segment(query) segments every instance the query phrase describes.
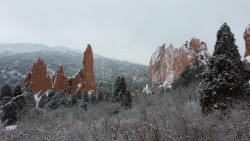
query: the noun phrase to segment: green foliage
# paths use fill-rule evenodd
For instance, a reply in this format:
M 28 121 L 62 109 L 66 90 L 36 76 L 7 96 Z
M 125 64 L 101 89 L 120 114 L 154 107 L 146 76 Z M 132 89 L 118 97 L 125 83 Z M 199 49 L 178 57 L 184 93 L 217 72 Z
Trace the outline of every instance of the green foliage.
M 77 99 L 82 99 L 82 92 L 79 90 L 77 90 L 76 95 Z
M 172 88 L 175 89 L 178 87 L 188 87 L 189 84 L 197 81 L 200 81 L 202 77 L 202 73 L 204 72 L 205 66 L 203 65 L 201 65 L 195 68 L 191 68 L 190 66 L 186 66 L 182 71 L 179 76 L 172 84 Z
M 50 109 L 56 109 L 62 105 L 65 107 L 68 107 L 69 106 L 69 102 L 65 95 L 63 91 L 60 91 L 56 93 L 47 104 L 46 107 Z
M 103 93 L 104 92 L 100 91 L 97 97 L 97 101 L 100 102 L 104 100 Z
M 50 102 L 50 101 L 55 94 L 53 90 L 50 90 L 48 94 L 47 101 L 46 103 Z
M 125 78 L 122 76 L 118 76 L 115 82 L 114 86 L 114 90 L 113 94 L 112 99 L 113 102 L 117 102 L 121 104 L 123 107 L 130 108 L 131 106 L 132 99 L 131 96 L 130 92 L 126 90 L 126 85 Z
M 97 103 L 96 94 L 92 93 L 90 95 L 90 99 L 89 100 L 91 104 L 96 104 Z
M 77 104 L 77 96 L 78 95 L 74 94 L 71 96 L 71 105 L 73 106 Z
M 3 117 L 1 117 L 1 121 L 3 122 L 7 121 L 7 125 L 13 124 L 13 123 L 17 121 L 16 114 L 17 116 L 16 110 L 15 112 L 16 106 L 17 106 L 15 102 L 12 103 L 7 105 L 3 108 Z M 1 105 L 4 105 L 10 101 L 13 97 L 13 96 L 11 92 L 10 86 L 6 84 L 2 86 L 0 98 Z
M 26 103 L 24 99 L 24 96 L 20 96 L 22 97 L 17 98 L 15 101 L 17 105 L 16 108 L 19 109 L 23 109 L 23 107 L 24 107 Z M 20 86 L 18 85 L 17 84 L 14 90 L 13 96 L 15 97 L 22 94 L 22 91 Z
M 44 92 L 43 95 L 42 95 L 40 100 L 38 104 L 38 105 L 40 108 L 44 108 L 47 100 L 47 96 Z
M 232 100 L 242 95 L 243 85 L 244 85 L 243 66 L 239 52 L 238 48 L 235 44 L 235 40 L 234 35 L 231 31 L 229 26 L 225 22 L 218 31 L 217 34 L 217 39 L 212 57 L 210 59 L 207 67 L 203 75 L 203 79 L 201 83 L 199 92 L 201 96 L 200 101 L 202 108 L 202 113 L 207 113 L 216 109 L 223 111 L 231 107 Z
M 87 91 L 84 91 L 84 95 L 83 96 L 84 102 L 89 102 L 89 99 Z
M 34 94 L 29 92 L 28 91 L 25 97 L 24 96 L 25 103 L 25 107 L 28 108 L 32 108 L 36 107 L 36 102 L 34 96 Z

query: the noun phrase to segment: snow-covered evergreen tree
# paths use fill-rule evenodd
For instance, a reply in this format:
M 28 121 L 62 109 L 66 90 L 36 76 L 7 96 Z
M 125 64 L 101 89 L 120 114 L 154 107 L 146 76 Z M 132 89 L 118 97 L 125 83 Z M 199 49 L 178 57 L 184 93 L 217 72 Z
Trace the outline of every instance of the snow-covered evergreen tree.
M 118 84 L 120 80 L 120 76 L 118 76 L 115 82 L 114 87 L 114 91 L 112 97 L 112 101 L 115 102 L 119 102 L 119 92 L 120 90 Z
M 100 91 L 97 97 L 97 101 L 99 102 L 104 100 L 103 93 L 104 92 Z
M 84 102 L 89 102 L 89 99 L 87 91 L 84 91 L 84 95 L 83 96 Z
M 17 109 L 24 109 L 22 108 L 26 105 L 25 104 L 24 96 L 20 96 L 22 97 L 17 98 L 15 101 L 17 105 L 16 106 Z M 14 90 L 13 96 L 15 97 L 22 94 L 22 91 L 20 86 L 18 85 L 17 84 Z
M 236 98 L 242 94 L 244 79 L 242 75 L 243 66 L 237 45 L 235 45 L 235 40 L 234 35 L 231 31 L 229 26 L 225 22 L 220 28 L 217 33 L 217 40 L 215 45 L 213 54 L 209 61 L 208 65 L 205 70 L 203 75 L 203 79 L 201 83 L 199 92 L 201 96 L 200 101 L 202 108 L 202 113 L 206 113 L 215 109 L 222 110 L 226 109 L 231 106 L 232 99 Z
M 7 121 L 7 125 L 13 124 L 13 123 L 17 121 L 16 114 L 17 116 L 16 110 L 15 112 L 16 107 L 16 103 L 12 103 L 7 105 L 3 108 L 3 117 L 1 117 L 1 121 L 3 122 Z M 9 86 L 9 85 L 6 84 L 2 86 L 0 98 L 1 105 L 4 105 L 10 101 L 13 97 L 12 92 L 11 94 L 11 90 Z
M 128 108 L 130 108 L 131 107 L 132 97 L 129 91 L 127 91 L 126 86 L 125 78 L 122 76 L 118 76 L 118 78 L 117 78 L 114 86 L 114 90 L 112 100 L 114 102 L 118 102 L 122 105 L 121 106 Z
M 73 94 L 71 97 L 71 105 L 73 106 L 77 104 L 77 99 L 78 99 L 76 94 Z
M 44 92 L 43 95 L 42 95 L 40 100 L 38 104 L 38 105 L 40 108 L 44 108 L 47 100 L 47 96 Z
M 97 101 L 96 96 L 93 92 L 92 94 L 91 92 L 89 100 L 91 102 L 89 103 L 96 104 Z
M 79 90 L 77 90 L 76 95 L 77 99 L 82 99 L 82 92 Z

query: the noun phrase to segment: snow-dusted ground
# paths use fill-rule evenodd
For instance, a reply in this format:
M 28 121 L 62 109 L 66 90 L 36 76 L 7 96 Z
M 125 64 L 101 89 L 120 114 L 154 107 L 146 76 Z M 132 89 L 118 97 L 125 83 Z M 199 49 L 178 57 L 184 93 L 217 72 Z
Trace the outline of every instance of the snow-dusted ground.
M 17 128 L 17 125 L 9 125 L 11 126 L 6 126 L 4 130 L 7 131 L 13 130 Z

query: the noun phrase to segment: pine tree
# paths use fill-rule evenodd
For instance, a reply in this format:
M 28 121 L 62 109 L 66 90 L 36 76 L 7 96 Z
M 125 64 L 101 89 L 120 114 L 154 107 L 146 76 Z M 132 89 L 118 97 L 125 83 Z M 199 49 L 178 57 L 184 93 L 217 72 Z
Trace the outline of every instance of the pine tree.
M 103 93 L 104 92 L 100 91 L 97 97 L 97 101 L 100 102 L 104 100 Z
M 93 93 L 90 94 L 90 100 L 89 98 L 90 103 L 95 104 L 96 104 L 97 100 L 96 97 L 97 96 Z
M 126 90 L 126 85 L 125 78 L 122 76 L 118 76 L 118 78 L 116 80 L 114 87 L 114 91 L 112 99 L 113 102 L 117 102 L 121 104 L 121 106 L 126 107 L 124 108 L 129 108 L 131 107 L 132 97 L 129 91 Z
M 54 91 L 50 90 L 52 91 L 49 91 L 46 103 L 50 102 L 50 101 L 55 94 Z
M 22 97 L 17 98 L 15 102 L 16 102 L 17 105 L 16 106 L 17 109 L 23 109 L 23 108 L 25 104 L 24 96 L 20 96 Z M 14 90 L 13 96 L 15 97 L 22 94 L 22 91 L 20 86 L 18 85 L 17 84 Z
M 17 121 L 16 114 L 17 116 L 16 110 L 15 112 L 16 107 L 15 109 L 15 103 L 13 103 L 6 105 L 3 109 L 3 113 L 4 113 L 2 118 L 1 119 L 2 122 L 5 122 L 7 119 L 7 125 L 13 124 L 13 123 Z M 9 102 L 13 97 L 12 92 L 11 94 L 11 90 L 9 86 L 10 85 L 5 84 L 5 86 L 4 84 L 1 90 L 1 94 L 0 97 L 1 105 L 3 105 Z
M 120 90 L 119 84 L 118 86 L 120 80 L 120 76 L 118 76 L 115 82 L 114 86 L 114 90 L 112 98 L 113 103 L 114 102 L 119 102 L 119 96 L 118 98 Z
M 82 92 L 79 90 L 77 90 L 76 95 L 77 99 L 82 99 Z
M 126 84 L 124 76 L 121 76 L 118 83 L 119 91 L 119 92 L 124 93 L 126 92 Z
M 84 102 L 89 102 L 89 99 L 87 91 L 84 91 L 84 95 L 83 96 Z
M 202 107 L 202 112 L 207 113 L 215 109 L 224 110 L 231 106 L 232 99 L 236 98 L 242 94 L 242 88 L 244 84 L 243 76 L 242 75 L 243 65 L 241 61 L 241 58 L 239 53 L 238 48 L 235 44 L 235 40 L 234 35 L 231 31 L 229 26 L 225 22 L 218 31 L 217 34 L 217 39 L 212 57 L 209 60 L 208 66 L 206 68 L 203 75 L 203 79 L 200 85 L 199 93 L 201 94 L 200 103 Z
M 38 107 L 43 108 L 44 108 L 47 100 L 47 96 L 44 92 L 43 95 L 42 95 L 40 100 L 38 104 Z
M 71 96 L 71 105 L 73 106 L 77 104 L 77 96 L 78 95 L 74 94 Z
M 53 97 L 51 99 L 47 104 L 46 107 L 50 109 L 56 109 L 62 105 L 66 107 L 67 107 L 71 106 L 69 104 L 69 102 L 65 95 L 63 91 L 58 91 L 60 92 L 55 93 Z

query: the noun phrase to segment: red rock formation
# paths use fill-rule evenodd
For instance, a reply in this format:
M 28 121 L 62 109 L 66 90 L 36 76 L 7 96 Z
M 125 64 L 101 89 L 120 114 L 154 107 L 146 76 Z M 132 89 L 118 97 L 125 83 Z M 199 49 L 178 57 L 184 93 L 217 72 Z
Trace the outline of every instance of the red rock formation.
M 39 92 L 41 94 L 47 90 L 52 88 L 51 80 L 49 75 L 47 75 L 46 64 L 44 64 L 44 61 L 39 58 L 37 62 L 34 63 L 32 68 L 32 72 L 29 72 L 25 79 L 24 78 L 23 87 L 24 89 L 31 88 L 34 93 L 38 93 Z
M 79 70 L 77 74 L 72 78 L 69 78 L 68 82 L 67 83 L 67 93 L 70 94 L 71 94 L 77 91 L 78 90 L 83 91 L 81 92 L 93 90 L 95 94 L 97 91 L 95 83 L 95 78 L 93 69 L 93 65 L 94 61 L 93 58 L 93 54 L 92 49 L 90 45 L 89 44 L 84 53 L 83 68 Z
M 178 48 L 174 48 L 172 44 L 170 44 L 168 48 L 165 48 L 165 44 L 158 48 L 156 52 L 152 55 L 149 65 L 149 77 L 152 81 L 152 85 L 163 83 L 164 86 L 166 86 L 172 82 L 173 80 L 177 79 L 179 75 L 184 68 L 184 67 L 188 65 L 192 67 L 194 67 L 193 62 L 194 62 L 196 58 L 200 64 L 204 64 L 208 63 L 208 59 L 210 55 L 207 50 L 207 47 L 205 42 L 200 42 L 200 40 L 195 38 L 192 38 L 189 44 L 187 40 L 183 47 Z
M 60 65 L 58 68 L 57 74 L 53 76 L 53 88 L 54 92 L 59 92 L 57 91 L 64 90 L 62 91 L 66 92 L 67 78 L 64 74 L 63 67 Z
M 93 90 L 95 94 L 97 91 L 95 82 L 95 78 L 93 68 L 93 62 L 94 64 L 92 48 L 89 44 L 84 53 L 83 66 L 74 77 L 70 78 L 67 78 L 64 74 L 62 66 L 59 66 L 57 73 L 53 78 L 53 90 L 56 92 L 60 90 L 62 90 L 67 94 L 65 95 L 70 95 L 74 93 L 78 90 L 83 91 L 81 92 L 88 91 L 86 92 Z M 24 89 L 29 88 L 31 88 L 33 92 L 42 92 L 39 94 L 41 94 L 47 90 L 52 88 L 51 83 L 50 77 L 45 75 L 47 74 L 46 66 L 43 61 L 39 59 L 38 62 L 34 63 L 32 70 L 32 72 L 28 74 L 24 81 L 23 86 Z
M 250 24 L 249 24 L 246 29 L 243 36 L 245 41 L 245 49 L 246 47 L 245 51 L 246 50 L 244 57 L 244 61 L 250 66 Z

